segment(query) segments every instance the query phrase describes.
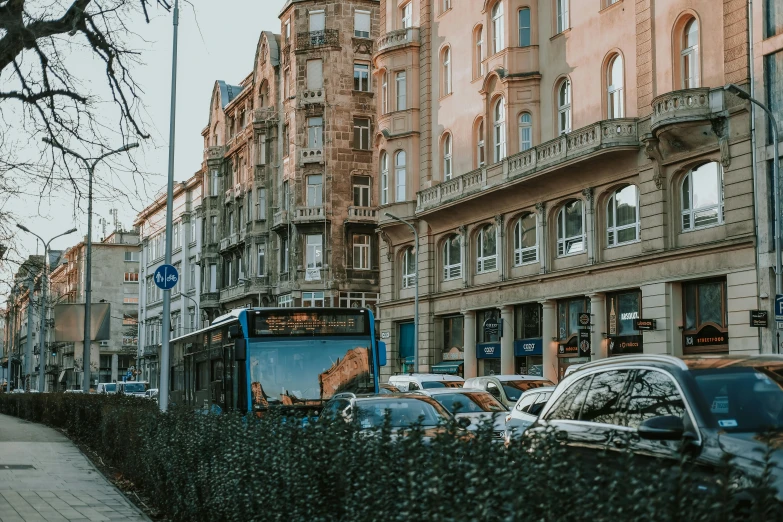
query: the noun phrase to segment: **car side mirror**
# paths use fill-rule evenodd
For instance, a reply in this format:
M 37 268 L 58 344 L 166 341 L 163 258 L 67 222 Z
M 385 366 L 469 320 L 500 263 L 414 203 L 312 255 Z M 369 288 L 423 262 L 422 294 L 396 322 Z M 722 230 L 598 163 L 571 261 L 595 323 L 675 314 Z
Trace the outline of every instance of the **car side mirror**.
M 471 420 L 465 417 L 459 417 L 457 420 L 457 424 L 460 428 L 465 429 L 467 429 L 471 424 Z
M 649 440 L 681 440 L 685 431 L 683 420 L 677 416 L 658 416 L 644 421 L 638 428 L 638 433 L 641 438 Z

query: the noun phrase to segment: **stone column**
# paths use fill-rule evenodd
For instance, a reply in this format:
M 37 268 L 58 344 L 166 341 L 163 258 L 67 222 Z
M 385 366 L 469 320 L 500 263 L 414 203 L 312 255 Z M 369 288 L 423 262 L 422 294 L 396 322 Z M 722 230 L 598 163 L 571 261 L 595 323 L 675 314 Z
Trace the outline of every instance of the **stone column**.
M 514 308 L 510 305 L 504 305 L 500 307 L 503 332 L 503 336 L 501 339 L 501 374 L 507 375 L 514 374 Z
M 597 360 L 608 357 L 608 343 L 603 334 L 607 331 L 606 320 L 606 296 L 602 293 L 589 294 L 592 327 L 591 338 L 591 349 L 592 351 L 591 360 Z
M 506 278 L 506 254 L 507 250 L 506 245 L 506 236 L 504 228 L 504 224 L 505 220 L 503 215 L 495 215 L 496 237 L 496 250 L 498 274 L 498 281 L 503 282 Z
M 464 344 L 463 348 L 464 354 L 464 375 L 465 379 L 477 376 L 476 341 L 476 316 L 475 311 L 470 310 L 464 312 L 464 333 Z
M 542 306 L 542 333 L 543 355 L 543 373 L 545 378 L 553 382 L 557 382 L 558 376 L 557 343 L 551 339 L 556 336 L 557 323 L 556 318 L 555 300 L 544 300 L 540 302 Z
M 535 205 L 537 216 L 537 243 L 539 250 L 540 273 L 546 273 L 548 264 L 548 246 L 546 214 L 546 203 L 540 202 Z
M 111 382 L 113 382 L 119 380 L 118 373 L 118 354 L 112 354 L 111 363 Z
M 593 188 L 586 188 L 581 191 L 584 198 L 585 208 L 585 233 L 588 258 L 588 264 L 593 264 L 596 262 L 595 223 L 593 192 Z

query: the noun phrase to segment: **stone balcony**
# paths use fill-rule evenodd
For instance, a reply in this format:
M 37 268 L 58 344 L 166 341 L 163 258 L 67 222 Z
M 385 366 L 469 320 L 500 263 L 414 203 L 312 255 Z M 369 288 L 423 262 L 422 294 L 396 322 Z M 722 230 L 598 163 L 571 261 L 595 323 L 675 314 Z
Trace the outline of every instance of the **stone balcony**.
M 321 88 L 312 90 L 308 89 L 301 91 L 297 94 L 297 102 L 300 107 L 317 104 L 324 104 L 326 95 L 325 89 L 323 87 Z
M 286 226 L 288 221 L 288 212 L 285 210 L 280 210 L 282 211 L 275 212 L 273 216 L 273 220 L 272 227 L 275 228 Z
M 246 292 L 246 286 L 245 282 L 240 282 L 238 284 L 224 288 L 219 291 L 219 298 L 220 304 L 243 296 Z
M 253 123 L 264 123 L 273 120 L 277 119 L 277 112 L 275 107 L 265 107 L 263 108 L 259 108 L 254 110 L 253 115 Z
M 326 210 L 324 206 L 316 206 L 312 207 L 297 207 L 294 212 L 293 221 L 298 224 L 312 222 L 322 222 L 326 220 Z
M 709 120 L 713 113 L 718 113 L 724 110 L 724 91 L 720 89 L 711 90 L 705 87 L 668 92 L 655 98 L 652 103 L 652 111 L 650 126 L 652 132 L 666 125 L 697 121 Z
M 239 241 L 239 234 L 237 233 L 232 233 L 229 237 L 229 244 L 232 246 L 237 245 Z
M 395 30 L 387 33 L 380 37 L 376 41 L 376 53 L 380 53 L 393 48 L 404 46 L 414 43 L 419 43 L 420 39 L 418 27 L 410 27 L 408 28 Z
M 553 169 L 575 159 L 613 149 L 639 148 L 640 144 L 636 119 L 615 119 L 601 121 L 587 127 L 582 128 L 506 158 L 500 162 L 474 170 L 417 193 L 417 213 L 437 208 L 441 205 L 459 200 L 479 192 L 519 180 L 540 172 Z
M 378 210 L 371 207 L 356 207 L 352 206 L 348 208 L 348 212 L 347 221 L 363 223 L 376 223 L 378 219 Z
M 244 195 L 244 188 L 242 184 L 240 183 L 236 183 L 233 189 L 233 194 L 235 199 L 238 199 Z
M 222 160 L 225 152 L 225 146 L 209 146 L 204 151 L 204 156 L 206 161 L 213 160 Z
M 305 148 L 299 149 L 301 161 L 302 164 L 319 163 L 324 163 L 324 157 L 323 150 L 322 146 L 317 148 Z
M 230 239 L 228 238 L 224 238 L 220 240 L 220 244 L 219 249 L 222 252 L 226 250 L 231 246 Z
M 335 29 L 325 29 L 323 30 L 297 33 L 296 42 L 296 52 L 305 51 L 326 46 L 339 46 L 339 31 Z
M 226 204 L 230 202 L 232 202 L 231 201 L 233 197 L 233 189 L 229 189 L 225 191 L 225 197 L 224 201 Z
M 207 308 L 216 308 L 219 304 L 219 292 L 215 291 L 216 292 L 202 292 L 200 296 L 200 306 L 202 309 Z
M 158 355 L 158 349 L 160 345 L 156 344 L 152 345 L 145 345 L 142 350 L 142 356 L 145 357 L 157 357 Z
M 239 234 L 239 242 L 243 242 L 245 240 L 246 236 L 246 227 L 240 227 Z

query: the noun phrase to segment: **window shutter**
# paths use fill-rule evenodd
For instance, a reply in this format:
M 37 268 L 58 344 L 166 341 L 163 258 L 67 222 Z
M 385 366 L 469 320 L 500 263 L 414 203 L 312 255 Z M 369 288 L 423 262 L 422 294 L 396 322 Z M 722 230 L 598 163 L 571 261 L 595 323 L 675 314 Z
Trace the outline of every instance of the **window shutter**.
M 355 36 L 365 38 L 369 38 L 370 34 L 370 29 L 371 21 L 369 12 L 361 11 L 355 11 Z
M 309 12 L 309 28 L 310 32 L 323 31 L 325 28 L 325 14 L 322 10 L 317 12 Z
M 307 86 L 308 90 L 315 90 L 323 88 L 323 64 L 322 60 L 307 60 Z

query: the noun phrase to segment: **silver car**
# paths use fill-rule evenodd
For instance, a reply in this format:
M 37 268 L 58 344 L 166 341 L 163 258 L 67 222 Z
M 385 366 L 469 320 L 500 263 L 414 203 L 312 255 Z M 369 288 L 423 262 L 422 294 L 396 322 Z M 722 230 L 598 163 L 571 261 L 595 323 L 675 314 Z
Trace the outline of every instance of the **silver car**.
M 527 429 L 537 419 L 539 414 L 551 396 L 555 388 L 554 386 L 545 386 L 547 387 L 534 388 L 524 392 L 505 419 L 505 437 L 507 444 L 512 438 L 517 437 Z
M 483 390 L 458 388 L 436 388 L 414 392 L 430 396 L 445 408 L 457 419 L 465 419 L 471 422 L 465 427 L 470 431 L 477 431 L 484 421 L 491 421 L 493 425 L 493 440 L 500 442 L 504 441 L 505 425 L 504 417 L 508 409 L 490 393 Z

